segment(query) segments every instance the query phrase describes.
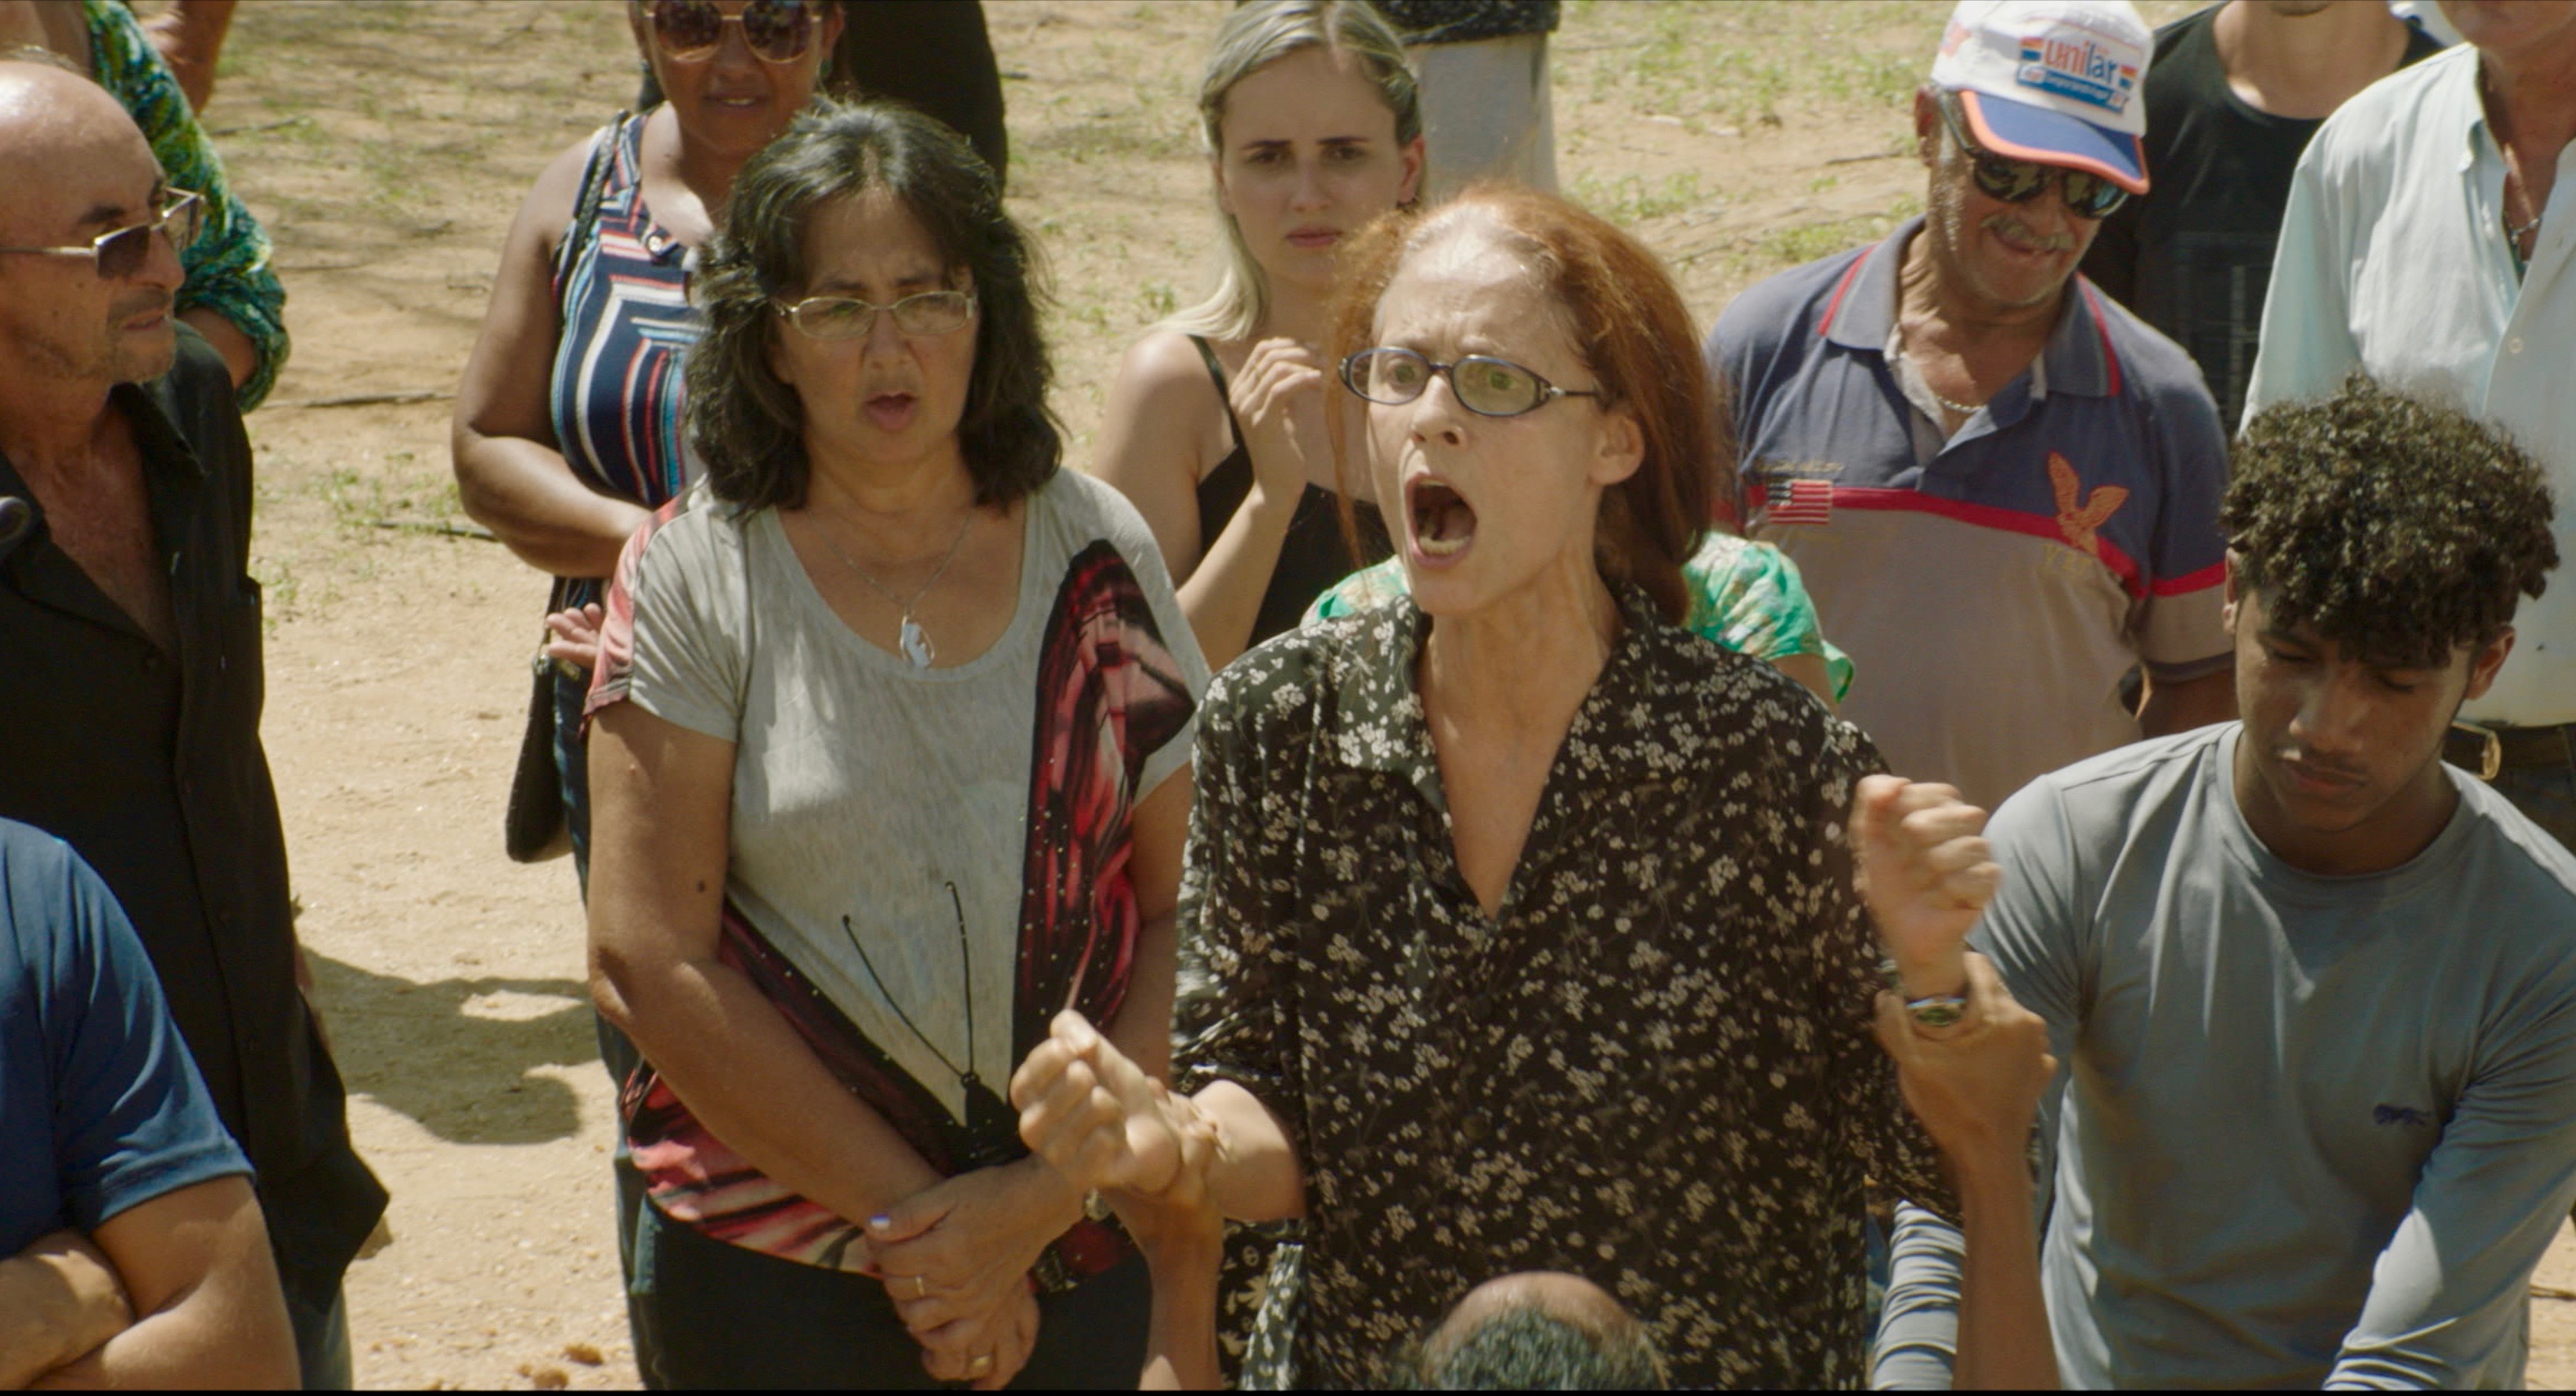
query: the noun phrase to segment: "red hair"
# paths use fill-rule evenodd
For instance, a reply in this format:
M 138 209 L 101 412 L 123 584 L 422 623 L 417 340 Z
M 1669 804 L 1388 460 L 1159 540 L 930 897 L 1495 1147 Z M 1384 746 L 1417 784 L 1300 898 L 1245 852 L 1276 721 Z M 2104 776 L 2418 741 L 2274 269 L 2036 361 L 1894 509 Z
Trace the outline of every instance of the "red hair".
M 1686 306 L 1661 261 L 1633 237 L 1569 201 L 1517 185 L 1480 183 L 1426 214 L 1399 209 L 1376 220 L 1350 244 L 1338 279 L 1329 353 L 1334 362 L 1372 343 L 1377 305 L 1402 264 L 1469 213 L 1481 213 L 1525 249 L 1601 390 L 1600 409 L 1625 409 L 1639 425 L 1645 451 L 1636 472 L 1603 494 L 1595 544 L 1604 578 L 1641 585 L 1670 622 L 1685 622 L 1690 599 L 1681 568 L 1711 524 L 1732 532 L 1736 524 L 1733 441 Z M 1338 484 L 1343 484 L 1341 393 L 1328 394 Z

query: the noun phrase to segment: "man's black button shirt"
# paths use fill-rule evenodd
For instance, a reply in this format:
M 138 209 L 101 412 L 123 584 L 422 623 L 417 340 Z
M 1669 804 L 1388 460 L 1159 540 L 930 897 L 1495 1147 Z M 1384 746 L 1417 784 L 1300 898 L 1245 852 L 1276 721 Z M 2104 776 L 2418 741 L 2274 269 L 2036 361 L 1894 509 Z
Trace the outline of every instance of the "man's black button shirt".
M 32 525 L 0 549 L 0 813 L 62 837 L 103 876 L 147 945 L 173 1013 L 228 1126 L 251 1159 L 289 1289 L 325 1299 L 381 1212 L 385 1195 L 348 1145 L 342 1087 L 296 987 L 288 870 L 279 815 L 258 729 L 264 699 L 259 586 L 248 575 L 253 473 L 249 446 L 221 358 L 183 326 L 177 362 L 161 380 L 115 388 L 109 408 L 124 415 L 141 455 L 157 556 L 167 565 L 179 645 L 175 662 L 53 542 L 41 508 L 13 464 L 0 456 L 0 494 L 33 505 Z

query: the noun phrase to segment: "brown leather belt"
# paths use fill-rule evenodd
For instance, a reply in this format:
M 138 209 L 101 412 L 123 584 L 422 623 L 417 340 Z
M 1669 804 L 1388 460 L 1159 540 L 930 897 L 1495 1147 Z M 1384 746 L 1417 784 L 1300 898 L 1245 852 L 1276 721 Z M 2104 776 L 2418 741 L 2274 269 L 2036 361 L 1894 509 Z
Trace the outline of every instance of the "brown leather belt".
M 2453 723 L 2445 739 L 2443 759 L 2491 782 L 2505 769 L 2537 767 L 2576 769 L 2576 724 L 2524 727 L 2487 727 L 2463 721 Z

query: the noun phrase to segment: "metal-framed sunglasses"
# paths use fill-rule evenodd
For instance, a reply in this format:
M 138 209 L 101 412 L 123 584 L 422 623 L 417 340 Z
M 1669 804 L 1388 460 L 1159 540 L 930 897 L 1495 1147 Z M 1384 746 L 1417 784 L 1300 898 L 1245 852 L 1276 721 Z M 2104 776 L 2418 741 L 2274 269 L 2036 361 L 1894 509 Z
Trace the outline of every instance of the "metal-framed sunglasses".
M 150 254 L 150 238 L 157 232 L 166 233 L 175 252 L 185 254 L 202 229 L 204 202 L 202 194 L 173 187 L 164 191 L 170 199 L 148 220 L 100 234 L 87 244 L 62 246 L 0 246 L 0 253 L 92 258 L 100 279 L 119 280 L 135 275 L 145 264 Z
M 1449 363 L 1434 361 L 1413 350 L 1388 345 L 1355 351 L 1340 362 L 1340 376 L 1346 388 L 1364 400 L 1381 405 L 1403 405 L 1418 400 L 1434 376 L 1446 376 L 1460 405 L 1481 416 L 1504 418 L 1526 414 L 1559 397 L 1600 397 L 1600 391 L 1559 388 L 1534 371 L 1495 356 L 1469 355 Z
M 753 0 L 738 14 L 725 14 L 710 0 L 655 0 L 648 12 L 657 44 L 665 56 L 680 62 L 701 62 L 712 56 L 721 44 L 726 24 L 739 24 L 749 51 L 771 64 L 790 64 L 803 56 L 811 45 L 817 22 L 816 10 L 804 0 Z
M 1944 96 L 1937 104 L 1948 132 L 1971 161 L 1973 180 L 1982 193 L 2008 203 L 2024 203 L 2036 197 L 2054 181 L 2058 184 L 2061 199 L 2069 214 L 2092 220 L 2104 219 L 2123 205 L 2130 193 L 2106 178 L 2090 172 L 1999 156 L 1978 146 L 1968 136 L 1954 108 L 1957 98 Z
M 813 296 L 792 303 L 774 299 L 771 306 L 799 332 L 819 340 L 842 340 L 866 337 L 872 330 L 880 310 L 890 315 L 900 333 L 927 336 L 951 333 L 964 327 L 974 316 L 977 301 L 971 291 L 943 290 L 916 294 L 882 306 L 855 297 Z

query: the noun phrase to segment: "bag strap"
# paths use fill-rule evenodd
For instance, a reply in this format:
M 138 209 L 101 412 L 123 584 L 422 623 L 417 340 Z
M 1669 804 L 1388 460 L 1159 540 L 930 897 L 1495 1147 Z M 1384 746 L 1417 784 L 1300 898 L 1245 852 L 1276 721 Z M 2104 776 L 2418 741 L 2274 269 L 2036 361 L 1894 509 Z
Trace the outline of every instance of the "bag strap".
M 567 272 L 580 247 L 588 242 L 601 205 L 606 196 L 610 174 L 616 162 L 616 149 L 621 143 L 632 114 L 621 109 L 610 122 L 594 135 L 592 148 L 584 169 L 582 190 L 555 254 L 555 271 L 558 281 Z

